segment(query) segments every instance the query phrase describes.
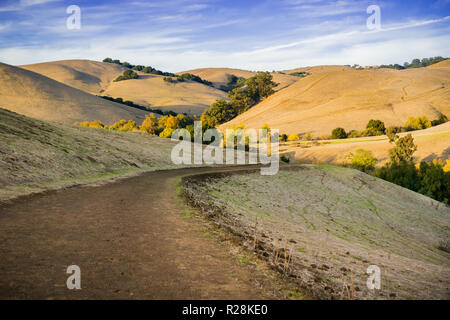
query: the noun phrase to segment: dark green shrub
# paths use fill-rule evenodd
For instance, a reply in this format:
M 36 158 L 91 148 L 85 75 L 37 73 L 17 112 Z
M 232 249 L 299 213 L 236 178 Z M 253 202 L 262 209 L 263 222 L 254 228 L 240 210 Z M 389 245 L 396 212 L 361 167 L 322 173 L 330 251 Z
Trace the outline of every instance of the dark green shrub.
M 418 192 L 421 186 L 421 179 L 419 175 L 418 171 L 412 161 L 402 161 L 400 162 L 396 162 L 390 163 L 382 167 L 377 169 L 374 174 L 375 176 L 385 180 L 409 189 Z
M 417 145 L 414 144 L 414 140 L 410 133 L 407 135 L 395 141 L 395 147 L 389 150 L 390 161 L 394 163 L 407 162 L 411 162 L 413 159 L 413 154 L 417 149 Z
M 371 134 L 372 135 L 382 135 L 384 134 L 386 129 L 384 123 L 380 120 L 373 120 L 373 119 L 369 121 L 366 127 L 366 128 Z
M 332 130 L 332 139 L 343 139 L 347 138 L 347 134 L 343 128 L 342 128 L 339 127 Z
M 419 192 L 432 198 L 445 203 L 449 203 L 450 199 L 450 172 L 444 172 L 443 167 L 438 163 L 432 163 L 420 162 L 419 172 L 421 179 L 421 187 L 419 190 Z
M 125 70 L 122 75 L 115 79 L 114 82 L 122 81 L 131 79 L 135 79 L 139 78 L 138 74 L 131 70 Z

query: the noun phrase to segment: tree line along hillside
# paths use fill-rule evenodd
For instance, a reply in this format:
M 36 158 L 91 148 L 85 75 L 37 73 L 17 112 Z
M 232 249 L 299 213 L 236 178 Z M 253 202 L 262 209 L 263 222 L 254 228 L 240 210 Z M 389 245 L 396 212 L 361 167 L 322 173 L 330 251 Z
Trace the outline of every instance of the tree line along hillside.
M 117 64 L 129 69 L 124 71 L 123 75 L 119 76 L 114 82 L 132 79 L 136 79 L 139 77 L 137 73 L 133 71 L 138 71 L 143 73 L 164 76 L 164 81 L 171 83 L 175 83 L 179 82 L 190 81 L 201 83 L 208 86 L 212 86 L 212 83 L 197 76 L 189 73 L 185 73 L 181 75 L 177 75 L 173 73 L 161 71 L 150 66 L 138 65 L 134 65 L 127 62 L 122 62 L 118 59 L 106 58 L 102 62 L 108 63 L 112 63 Z
M 438 56 L 434 57 L 419 59 L 413 59 L 410 63 L 406 62 L 402 65 L 398 64 L 380 65 L 380 68 L 388 68 L 400 70 L 413 68 L 417 68 L 426 67 L 443 61 L 448 59 L 441 56 Z
M 203 120 L 202 132 L 214 128 L 219 124 L 223 123 L 244 112 L 263 99 L 274 93 L 273 88 L 279 85 L 272 81 L 272 75 L 267 72 L 258 72 L 255 76 L 250 78 L 245 81 L 245 87 L 236 88 L 229 92 L 230 101 L 218 100 L 212 104 L 210 108 L 206 110 L 200 118 L 195 115 L 191 117 L 185 114 L 180 114 L 170 111 L 163 111 L 142 106 L 136 104 L 131 101 L 125 101 L 121 98 L 114 98 L 106 96 L 100 96 L 105 99 L 150 112 L 151 114 L 147 116 L 143 123 L 139 127 L 133 120 L 121 120 L 109 126 L 104 124 L 99 121 L 86 121 L 79 123 L 75 123 L 75 125 L 121 131 L 140 131 L 152 135 L 157 135 L 161 137 L 171 137 L 172 133 L 177 129 L 185 128 L 191 133 L 191 137 L 194 137 L 194 121 Z M 154 114 L 158 114 L 163 115 L 158 120 Z

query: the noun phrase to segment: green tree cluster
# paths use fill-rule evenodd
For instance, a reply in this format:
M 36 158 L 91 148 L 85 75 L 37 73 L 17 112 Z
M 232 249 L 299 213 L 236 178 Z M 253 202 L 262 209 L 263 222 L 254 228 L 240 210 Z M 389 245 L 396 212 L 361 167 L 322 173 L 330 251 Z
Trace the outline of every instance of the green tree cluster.
M 203 114 L 201 119 L 211 128 L 231 120 L 240 114 L 246 111 L 263 99 L 274 93 L 273 88 L 277 86 L 278 84 L 272 81 L 272 75 L 267 72 L 259 72 L 254 76 L 245 81 L 245 87 L 233 89 L 232 91 L 228 92 L 229 102 L 222 99 L 215 101 Z
M 376 170 L 374 174 L 375 176 L 428 196 L 434 199 L 445 203 L 450 204 L 450 172 L 446 172 L 442 163 L 435 161 L 431 163 L 421 162 L 419 166 L 415 165 L 413 161 L 413 153 L 418 149 L 414 142 L 412 136 L 409 134 L 402 138 L 396 138 L 395 145 L 389 152 L 390 160 L 386 165 Z
M 246 83 L 247 79 L 243 77 L 238 77 L 232 74 L 227 76 L 227 84 L 220 87 L 222 88 L 219 88 L 223 91 L 228 92 L 232 91 L 235 89 L 241 88 L 245 86 L 245 81 Z
M 339 127 L 334 129 L 333 129 L 331 134 L 331 138 L 334 139 L 343 139 L 347 138 L 347 134 L 344 128 Z
M 117 77 L 114 81 L 115 82 L 127 80 L 134 79 L 138 79 L 139 77 L 139 75 L 135 72 L 131 70 L 125 70 L 121 76 Z
M 428 67 L 427 66 L 449 59 L 448 58 L 444 58 L 440 56 L 436 56 L 438 57 L 434 57 L 419 59 L 414 59 L 410 62 L 406 62 L 402 65 L 397 64 L 381 65 L 380 64 L 380 68 L 388 68 L 400 70 L 412 68 Z
M 176 75 L 172 73 L 168 72 L 164 72 L 156 69 L 150 66 L 136 65 L 131 64 L 127 62 L 122 62 L 119 60 L 114 60 L 111 58 L 106 58 L 102 61 L 104 62 L 117 64 L 132 70 L 138 71 L 149 74 L 154 74 L 158 75 L 171 76 L 176 77 Z
M 107 96 L 100 96 L 101 98 L 118 103 L 126 105 L 130 107 L 157 114 L 162 115 L 169 115 L 177 116 L 177 113 L 169 110 L 170 111 L 163 111 L 159 109 L 153 109 L 149 107 L 139 105 L 127 100 L 125 102 L 121 97 L 115 98 Z

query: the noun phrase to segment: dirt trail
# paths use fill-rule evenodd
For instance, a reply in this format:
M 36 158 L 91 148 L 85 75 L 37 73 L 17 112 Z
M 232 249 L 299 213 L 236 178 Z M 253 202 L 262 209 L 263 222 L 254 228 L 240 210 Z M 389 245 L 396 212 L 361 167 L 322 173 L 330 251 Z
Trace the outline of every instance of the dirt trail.
M 220 169 L 214 168 L 198 168 L 153 172 L 102 186 L 69 189 L 20 199 L 9 204 L 0 204 L 0 298 L 75 299 L 252 299 L 275 298 L 269 290 L 261 290 L 256 283 L 265 282 L 249 268 L 240 266 L 226 248 L 217 241 L 202 236 L 202 226 L 195 221 L 182 218 L 183 205 L 174 200 L 176 192 L 174 184 L 179 177 L 192 174 L 243 169 L 242 167 Z M 81 290 L 68 290 L 66 286 L 66 267 L 74 264 L 81 268 Z

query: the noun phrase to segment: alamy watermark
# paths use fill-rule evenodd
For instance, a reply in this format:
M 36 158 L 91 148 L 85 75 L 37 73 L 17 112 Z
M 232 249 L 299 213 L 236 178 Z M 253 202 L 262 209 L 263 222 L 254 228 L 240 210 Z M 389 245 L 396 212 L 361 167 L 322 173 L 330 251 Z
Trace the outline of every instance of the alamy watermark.
M 171 159 L 173 163 L 178 165 L 201 164 L 211 165 L 216 164 L 236 165 L 251 164 L 257 164 L 268 165 L 261 168 L 261 175 L 274 175 L 278 173 L 279 167 L 279 133 L 278 129 L 227 129 L 224 136 L 218 129 L 209 129 L 203 132 L 201 120 L 194 122 L 194 129 L 193 136 L 187 129 L 178 129 L 173 132 L 171 139 L 179 142 L 172 150 L 171 155 Z
M 67 7 L 66 12 L 66 13 L 71 15 L 66 19 L 66 25 L 67 29 L 72 30 L 82 29 L 81 28 L 81 9 L 79 6 L 75 5 L 71 5 Z
M 67 287 L 70 291 L 75 289 L 80 290 L 81 288 L 81 270 L 79 266 L 75 265 L 72 265 L 67 268 L 66 272 L 67 274 L 71 274 L 68 278 L 66 282 Z
M 381 270 L 378 266 L 374 265 L 370 265 L 367 269 L 366 272 L 369 276 L 366 283 L 368 289 L 371 290 L 375 290 L 373 289 L 380 290 L 381 288 Z
M 371 5 L 366 9 L 367 14 L 370 14 L 366 22 L 367 28 L 370 30 L 377 30 L 377 31 L 381 30 L 381 10 L 379 6 L 377 5 Z

